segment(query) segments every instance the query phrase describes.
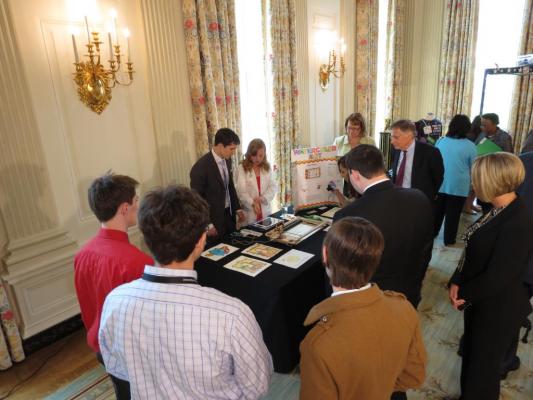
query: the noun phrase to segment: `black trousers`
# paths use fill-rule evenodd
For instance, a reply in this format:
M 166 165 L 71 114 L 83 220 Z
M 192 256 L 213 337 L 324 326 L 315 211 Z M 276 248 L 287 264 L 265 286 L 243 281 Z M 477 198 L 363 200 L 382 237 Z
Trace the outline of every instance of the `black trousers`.
M 131 400 L 130 390 L 130 386 L 129 382 L 118 378 L 110 374 L 109 375 L 113 384 L 116 397 L 117 400 Z M 102 357 L 100 353 L 96 353 L 97 360 L 105 367 Z
M 444 244 L 447 245 L 455 244 L 459 223 L 460 217 L 466 198 L 461 196 L 456 196 L 443 193 L 438 193 L 438 197 L 435 206 L 435 229 L 434 233 L 436 237 L 441 229 L 441 227 L 444 220 Z
M 406 392 L 393 392 L 391 396 L 391 400 L 407 400 Z
M 229 207 L 225 209 L 224 218 L 224 225 L 223 230 L 219 231 L 217 236 L 207 236 L 206 249 L 215 245 L 221 242 L 224 236 L 233 232 L 236 230 L 236 216 L 231 214 Z

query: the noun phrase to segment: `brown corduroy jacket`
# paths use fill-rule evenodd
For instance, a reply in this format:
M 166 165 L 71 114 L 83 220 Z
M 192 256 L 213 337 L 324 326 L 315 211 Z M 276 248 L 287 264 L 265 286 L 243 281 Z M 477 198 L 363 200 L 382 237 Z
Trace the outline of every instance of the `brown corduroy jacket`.
M 307 335 L 301 345 L 301 385 L 300 400 L 328 400 L 332 399 L 353 400 L 389 400 L 393 391 L 404 391 L 410 388 L 418 388 L 423 384 L 425 377 L 426 353 L 422 338 L 416 311 L 403 295 L 392 291 L 382 291 L 374 283 L 371 288 L 362 291 L 343 294 L 326 299 L 311 309 L 304 324 L 309 325 L 319 321 Z

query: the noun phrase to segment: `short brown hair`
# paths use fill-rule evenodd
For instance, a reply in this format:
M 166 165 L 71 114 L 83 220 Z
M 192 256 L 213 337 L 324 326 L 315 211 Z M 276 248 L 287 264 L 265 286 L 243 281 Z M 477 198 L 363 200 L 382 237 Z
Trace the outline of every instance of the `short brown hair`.
M 134 179 L 128 176 L 122 175 L 115 175 L 113 172 L 109 171 L 102 176 L 95 179 L 90 186 L 88 190 L 88 202 L 91 209 L 100 222 L 106 222 L 112 219 L 116 214 L 120 205 L 124 203 L 132 204 L 136 193 L 136 188 L 139 183 Z
M 477 158 L 474 163 L 472 169 L 472 185 L 477 196 L 481 201 L 490 202 L 495 198 L 504 194 L 514 192 L 525 179 L 525 171 L 523 163 L 516 155 L 505 152 L 499 152 L 488 154 Z
M 324 241 L 327 257 L 327 267 L 330 272 L 330 281 L 333 286 L 349 289 L 360 288 L 369 282 L 379 264 L 384 247 L 384 239 L 382 234 L 376 226 L 364 218 L 356 217 L 346 217 L 333 224 L 326 236 Z
M 267 159 L 266 150 L 266 146 L 263 140 L 257 138 L 252 140 L 249 144 L 246 152 L 245 157 L 242 163 L 243 169 L 247 172 L 252 170 L 253 164 L 251 160 L 251 156 L 255 156 L 257 154 L 258 150 L 263 149 L 265 152 L 265 156 L 260 168 L 266 171 L 270 171 L 270 165 Z
M 391 125 L 390 129 L 392 129 L 396 128 L 401 130 L 402 131 L 411 131 L 415 136 L 416 134 L 416 127 L 414 123 L 410 120 L 406 119 L 401 119 L 396 121 Z
M 171 185 L 167 187 L 151 191 L 143 199 L 140 206 L 138 215 L 139 227 L 144 237 L 146 244 L 159 264 L 167 265 L 174 261 L 185 261 L 193 251 L 200 238 L 204 234 L 209 223 L 209 207 L 205 200 L 196 192 L 184 186 L 176 185 Z
M 361 113 L 357 112 L 351 114 L 346 118 L 344 126 L 346 131 L 349 122 L 352 122 L 352 124 L 361 126 L 361 132 L 362 136 L 366 136 L 366 126 L 364 118 Z

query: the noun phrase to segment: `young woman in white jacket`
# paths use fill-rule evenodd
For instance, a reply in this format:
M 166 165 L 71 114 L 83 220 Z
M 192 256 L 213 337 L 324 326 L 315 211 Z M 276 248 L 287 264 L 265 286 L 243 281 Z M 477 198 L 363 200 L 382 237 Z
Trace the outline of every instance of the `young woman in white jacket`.
M 253 139 L 249 144 L 244 159 L 237 169 L 236 174 L 236 190 L 248 224 L 261 220 L 271 214 L 271 203 L 277 191 L 277 186 L 275 181 L 273 172 L 267 160 L 265 143 L 260 139 Z

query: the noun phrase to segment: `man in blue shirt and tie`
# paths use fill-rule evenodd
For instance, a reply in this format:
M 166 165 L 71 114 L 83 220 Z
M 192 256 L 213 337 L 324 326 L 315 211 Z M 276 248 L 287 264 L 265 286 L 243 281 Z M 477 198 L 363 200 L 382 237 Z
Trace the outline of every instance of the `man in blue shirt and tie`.
M 232 130 L 228 128 L 221 128 L 216 133 L 212 150 L 200 158 L 193 166 L 190 172 L 190 187 L 198 192 L 209 204 L 210 222 L 208 233 L 208 245 L 216 244 L 225 235 L 236 230 L 236 216 L 240 221 L 244 221 L 244 215 L 235 188 L 232 173 L 232 163 L 231 158 L 240 143 L 238 135 Z

